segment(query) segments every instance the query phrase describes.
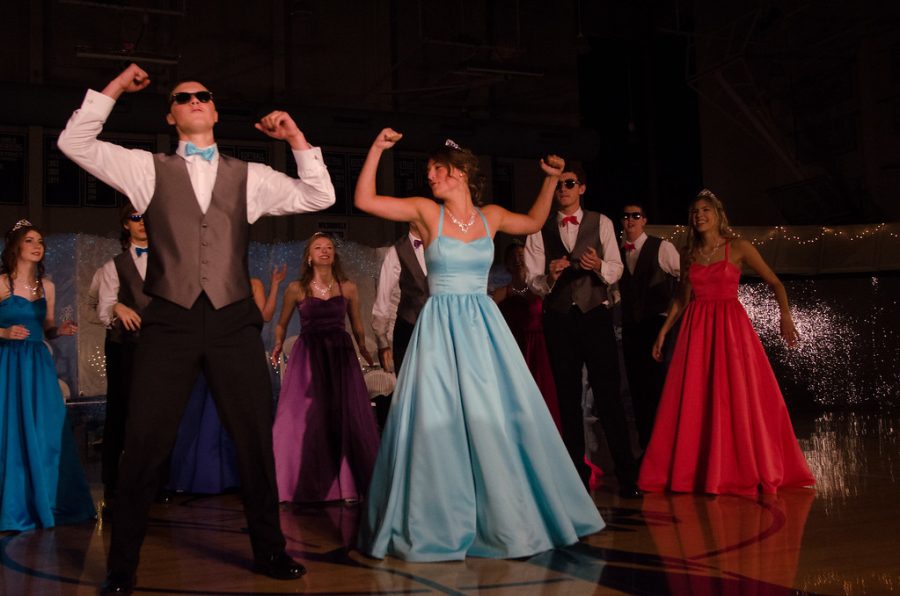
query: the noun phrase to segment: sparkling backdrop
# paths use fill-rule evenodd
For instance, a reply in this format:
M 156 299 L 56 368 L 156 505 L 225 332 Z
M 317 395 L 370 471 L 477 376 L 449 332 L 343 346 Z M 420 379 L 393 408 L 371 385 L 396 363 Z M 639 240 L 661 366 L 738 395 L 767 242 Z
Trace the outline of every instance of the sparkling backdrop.
M 877 277 L 830 277 L 789 280 L 785 282 L 796 326 L 801 336 L 801 342 L 793 350 L 786 347 L 779 335 L 780 313 L 771 291 L 763 282 L 742 283 L 739 297 L 762 340 L 788 402 L 813 402 L 822 406 L 848 406 L 873 405 L 892 407 L 900 405 L 900 371 L 897 366 L 900 355 L 900 314 L 897 307 L 900 279 L 895 274 Z

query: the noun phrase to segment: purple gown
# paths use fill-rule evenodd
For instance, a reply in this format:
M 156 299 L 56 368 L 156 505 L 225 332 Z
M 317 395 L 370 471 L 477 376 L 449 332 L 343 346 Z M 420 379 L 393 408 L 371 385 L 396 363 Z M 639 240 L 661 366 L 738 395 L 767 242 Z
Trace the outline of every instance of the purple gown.
M 298 304 L 302 331 L 291 352 L 283 378 L 273 431 L 273 444 L 280 501 L 309 502 L 358 499 L 368 487 L 379 444 L 378 430 L 353 342 L 345 327 L 347 304 L 343 295 L 325 300 L 309 296 Z

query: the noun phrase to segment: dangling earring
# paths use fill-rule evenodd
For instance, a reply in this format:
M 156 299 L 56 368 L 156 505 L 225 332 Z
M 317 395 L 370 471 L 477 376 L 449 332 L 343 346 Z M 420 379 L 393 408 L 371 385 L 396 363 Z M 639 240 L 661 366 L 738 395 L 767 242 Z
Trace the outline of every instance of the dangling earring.
M 308 266 L 311 266 L 311 259 L 312 258 L 308 259 Z

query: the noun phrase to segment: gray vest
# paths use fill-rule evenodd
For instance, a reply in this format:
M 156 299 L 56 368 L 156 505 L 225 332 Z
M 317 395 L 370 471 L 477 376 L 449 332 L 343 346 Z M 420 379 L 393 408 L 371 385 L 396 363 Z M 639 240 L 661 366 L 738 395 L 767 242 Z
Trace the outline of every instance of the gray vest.
M 152 299 L 143 290 L 144 281 L 141 277 L 132 257 L 132 248 L 130 248 L 116 256 L 113 260 L 119 282 L 119 289 L 117 297 L 117 301 L 132 309 L 140 315 Z M 120 343 L 124 341 L 135 341 L 139 333 L 127 331 L 118 321 L 108 332 L 108 336 L 111 341 Z
M 397 317 L 409 323 L 414 326 L 420 312 L 429 296 L 429 292 L 426 276 L 421 267 L 415 253 L 412 243 L 407 235 L 397 241 L 395 247 L 401 267 L 399 279 L 400 297 L 397 313 Z
M 600 213 L 584 210 L 572 252 L 567 251 L 560 235 L 559 225 L 555 212 L 548 220 L 541 232 L 544 246 L 545 260 L 545 275 L 549 270 L 550 261 L 567 256 L 573 265 L 565 270 L 557 280 L 552 290 L 544 299 L 544 309 L 559 312 L 568 312 L 574 304 L 583 312 L 588 312 L 607 301 L 607 289 L 605 284 L 595 273 L 583 269 L 576 263 L 588 247 L 593 247 L 601 258 L 604 252 L 599 240 Z
M 663 271 L 659 264 L 659 252 L 662 239 L 648 235 L 635 264 L 634 273 L 630 273 L 626 265 L 619 285 L 622 299 L 623 317 L 623 324 L 629 325 L 660 314 L 666 311 L 673 295 L 676 284 L 675 278 Z M 625 262 L 625 249 L 620 247 L 623 263 Z
M 144 289 L 147 294 L 159 297 L 189 309 L 203 292 L 217 310 L 251 295 L 248 264 L 248 250 L 250 225 L 247 220 L 247 163 L 220 154 L 211 202 L 205 215 L 199 208 L 183 157 L 175 155 L 158 154 L 153 157 L 156 173 L 156 188 L 149 207 L 143 217 L 151 246 Z

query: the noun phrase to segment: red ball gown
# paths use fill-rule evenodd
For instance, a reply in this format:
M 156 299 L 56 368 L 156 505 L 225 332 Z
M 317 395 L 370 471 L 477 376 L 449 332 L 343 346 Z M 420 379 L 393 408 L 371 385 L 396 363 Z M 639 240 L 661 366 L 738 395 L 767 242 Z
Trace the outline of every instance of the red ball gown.
M 737 297 L 740 269 L 729 261 L 727 244 L 724 260 L 705 266 L 693 262 L 688 273 L 694 294 L 686 309 L 662 395 L 651 440 L 644 456 L 638 481 L 639 489 L 648 492 L 672 491 L 717 494 L 739 494 L 774 493 L 781 487 L 811 486 L 815 482 L 797 442 L 784 400 L 760 340 Z

